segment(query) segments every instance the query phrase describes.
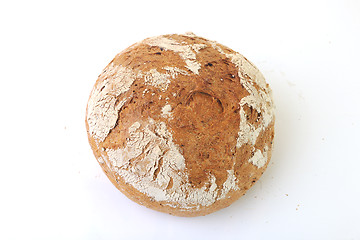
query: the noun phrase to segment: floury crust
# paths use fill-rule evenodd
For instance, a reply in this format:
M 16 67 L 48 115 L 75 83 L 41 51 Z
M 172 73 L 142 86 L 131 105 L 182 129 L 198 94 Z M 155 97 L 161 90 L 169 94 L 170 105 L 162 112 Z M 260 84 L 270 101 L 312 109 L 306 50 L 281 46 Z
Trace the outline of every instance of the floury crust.
M 156 210 L 180 216 L 194 216 L 205 215 L 228 206 L 242 195 L 259 179 L 269 162 L 271 155 L 274 132 L 274 112 L 270 88 L 257 68 L 243 56 L 220 44 L 188 33 L 183 35 L 165 35 L 146 39 L 129 47 L 117 55 L 98 78 L 89 99 L 86 116 L 86 125 L 90 144 L 98 161 L 113 184 L 127 196 L 136 202 Z

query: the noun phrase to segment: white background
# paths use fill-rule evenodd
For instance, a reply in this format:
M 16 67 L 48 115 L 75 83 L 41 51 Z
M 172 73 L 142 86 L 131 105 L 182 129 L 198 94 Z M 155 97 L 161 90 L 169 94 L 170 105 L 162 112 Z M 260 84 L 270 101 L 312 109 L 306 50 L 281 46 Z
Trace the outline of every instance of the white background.
M 0 1 L 0 130 L 1 137 L 0 198 L 0 239 L 360 239 L 360 140 L 360 60 L 360 1 L 351 0 L 325 1 L 138 1 Z M 130 201 L 115 188 L 105 176 L 92 154 L 87 139 L 84 122 L 87 99 L 97 77 L 116 54 L 128 46 L 147 37 L 170 33 L 183 33 L 188 31 L 219 42 L 240 52 L 257 65 L 273 89 L 276 106 L 276 131 L 275 148 L 271 163 L 262 178 L 246 195 L 229 207 L 205 217 L 181 218 L 149 210 Z

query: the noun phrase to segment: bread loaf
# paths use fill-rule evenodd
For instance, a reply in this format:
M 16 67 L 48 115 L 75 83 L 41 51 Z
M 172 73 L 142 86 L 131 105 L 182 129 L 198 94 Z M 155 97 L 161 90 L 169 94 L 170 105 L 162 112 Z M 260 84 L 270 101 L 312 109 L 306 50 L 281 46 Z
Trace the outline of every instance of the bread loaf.
M 178 216 L 196 216 L 208 214 L 228 206 L 244 194 L 261 176 L 268 164 L 271 156 L 274 133 L 274 114 L 270 88 L 257 68 L 242 55 L 218 43 L 188 33 L 183 35 L 174 34 L 148 38 L 129 47 L 117 55 L 107 66 L 99 76 L 89 98 L 86 115 L 86 127 L 91 148 L 100 165 L 112 183 L 130 199 L 149 208 Z

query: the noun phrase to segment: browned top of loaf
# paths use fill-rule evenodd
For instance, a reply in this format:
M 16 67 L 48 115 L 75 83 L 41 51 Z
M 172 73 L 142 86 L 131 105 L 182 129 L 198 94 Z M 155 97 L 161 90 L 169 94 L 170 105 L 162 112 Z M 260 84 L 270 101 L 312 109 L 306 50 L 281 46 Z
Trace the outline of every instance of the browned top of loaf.
M 225 192 L 226 196 L 239 189 L 249 188 L 263 170 L 270 156 L 265 152 L 271 152 L 273 135 L 273 120 L 272 103 L 269 90 L 258 70 L 241 55 L 222 45 L 193 35 L 174 35 L 162 35 L 160 40 L 155 38 L 147 39 L 130 47 L 118 54 L 99 77 L 92 94 L 99 96 L 89 101 L 87 117 L 89 136 L 96 156 L 102 159 L 110 169 L 114 169 L 115 177 L 131 186 L 131 179 L 126 179 L 123 174 L 116 175 L 117 168 L 131 168 L 144 164 L 145 155 L 151 150 L 144 146 L 140 154 L 134 154 L 127 164 L 115 167 L 108 150 L 126 149 L 132 137 L 134 124 L 142 130 L 151 118 L 156 123 L 165 123 L 166 129 L 170 132 L 172 141 L 185 161 L 185 168 L 174 171 L 188 177 L 179 185 L 194 189 L 205 189 L 204 192 L 212 192 L 213 201 L 194 201 L 184 205 L 178 204 L 170 197 L 168 202 L 164 197 L 148 196 L 154 200 L 170 204 L 184 211 L 198 209 L 214 202 Z M 100 106 L 105 110 L 113 107 L 116 111 L 116 121 L 104 138 L 96 137 L 96 127 L 90 113 Z M 125 67 L 133 80 L 127 89 L 119 94 L 111 90 L 101 98 L 101 91 L 109 87 L 103 83 L 117 77 L 115 66 Z M 160 155 L 156 161 L 152 174 L 154 183 L 162 172 L 162 159 Z M 170 195 L 177 191 L 171 191 L 175 180 L 170 177 L 165 187 L 159 187 L 164 193 Z M 163 155 L 169 150 L 163 143 L 158 145 Z M 145 190 L 133 184 L 136 189 L 146 195 L 152 195 Z M 192 195 L 190 189 L 182 189 L 185 195 Z M 156 125 L 149 127 L 150 131 L 156 133 Z M 246 131 L 257 132 L 253 135 L 247 135 Z M 97 108 L 95 103 L 103 102 Z M 111 103 L 107 105 L 101 99 Z M 241 131 L 241 127 L 249 129 Z

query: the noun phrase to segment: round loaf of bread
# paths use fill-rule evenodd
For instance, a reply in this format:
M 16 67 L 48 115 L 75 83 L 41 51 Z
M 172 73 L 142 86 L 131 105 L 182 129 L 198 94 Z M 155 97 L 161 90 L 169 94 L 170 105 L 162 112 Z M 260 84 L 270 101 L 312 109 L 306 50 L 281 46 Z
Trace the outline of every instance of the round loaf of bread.
M 107 66 L 99 76 L 89 98 L 86 115 L 86 126 L 90 145 L 100 165 L 112 183 L 130 199 L 149 208 L 178 216 L 196 216 L 208 214 L 228 206 L 244 194 L 259 178 L 267 166 L 271 156 L 274 133 L 274 112 L 270 88 L 257 68 L 242 55 L 214 41 L 208 40 L 190 33 L 182 35 L 174 34 L 148 38 L 129 47 L 117 55 Z

